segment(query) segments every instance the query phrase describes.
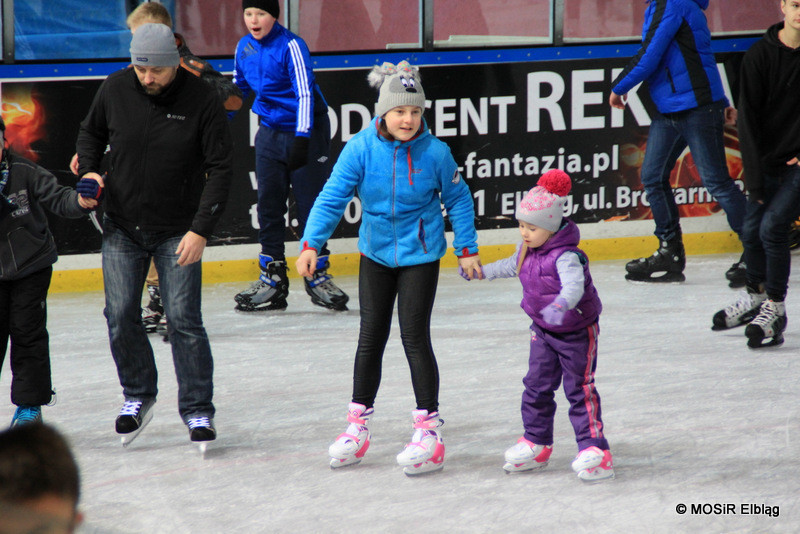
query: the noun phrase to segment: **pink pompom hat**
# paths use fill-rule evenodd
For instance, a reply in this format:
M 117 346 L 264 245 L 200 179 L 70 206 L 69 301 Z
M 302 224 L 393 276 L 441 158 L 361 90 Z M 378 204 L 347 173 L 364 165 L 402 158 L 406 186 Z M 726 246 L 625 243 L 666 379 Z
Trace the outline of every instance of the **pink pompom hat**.
M 541 176 L 536 186 L 531 189 L 516 208 L 516 219 L 555 233 L 561 226 L 563 215 L 563 207 L 567 196 L 571 189 L 571 179 L 563 170 L 553 169 Z

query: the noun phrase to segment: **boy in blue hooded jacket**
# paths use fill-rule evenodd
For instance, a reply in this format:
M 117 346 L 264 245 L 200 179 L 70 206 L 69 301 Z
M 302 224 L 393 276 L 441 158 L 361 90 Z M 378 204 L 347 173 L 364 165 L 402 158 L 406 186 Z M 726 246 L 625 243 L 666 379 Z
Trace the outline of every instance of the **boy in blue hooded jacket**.
M 670 174 L 677 160 L 688 145 L 704 185 L 726 213 L 729 226 L 740 236 L 745 210 L 745 196 L 729 175 L 726 160 L 723 133 L 728 102 L 711 48 L 711 35 L 704 12 L 710 0 L 648 0 L 642 35 L 642 46 L 613 83 L 609 103 L 613 108 L 623 109 L 626 102 L 624 96 L 638 84 L 647 80 L 651 97 L 659 112 L 652 118 L 644 160 L 641 169 L 641 178 L 652 212 L 660 247 L 652 256 L 631 261 L 626 266 L 628 280 L 664 282 L 684 281 L 685 258 L 679 213 L 670 182 Z M 729 269 L 726 275 L 733 288 L 744 286 L 745 265 L 741 259 Z

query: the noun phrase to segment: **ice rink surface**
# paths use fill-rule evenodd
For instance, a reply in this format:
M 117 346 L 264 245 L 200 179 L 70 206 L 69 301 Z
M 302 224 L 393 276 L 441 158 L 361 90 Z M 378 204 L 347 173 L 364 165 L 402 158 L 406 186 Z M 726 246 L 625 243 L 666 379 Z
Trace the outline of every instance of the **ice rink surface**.
M 616 479 L 593 485 L 582 483 L 569 468 L 576 449 L 563 392 L 558 391 L 554 453 L 545 471 L 507 476 L 502 469 L 503 453 L 522 433 L 519 405 L 528 354 L 529 320 L 519 306 L 521 290 L 517 279 L 466 282 L 452 269 L 442 269 L 432 328 L 441 376 L 441 410 L 447 455 L 443 472 L 416 478 L 405 477 L 394 459 L 412 434 L 410 411 L 415 408 L 409 375 L 395 323 L 384 359 L 383 379 L 371 425 L 372 445 L 362 464 L 334 471 L 328 467 L 327 447 L 344 428 L 359 321 L 356 277 L 337 277 L 336 282 L 351 295 L 350 311 L 336 314 L 312 305 L 298 280 L 293 278 L 288 310 L 269 315 L 234 313 L 232 296 L 248 284 L 223 284 L 204 287 L 204 318 L 214 353 L 218 437 L 203 460 L 177 414 L 176 387 L 169 345 L 152 335 L 160 372 L 160 390 L 153 421 L 131 446 L 123 450 L 113 422 L 123 400 L 108 346 L 101 293 L 55 294 L 49 298 L 49 326 L 57 404 L 44 410 L 44 418 L 65 433 L 73 445 L 83 476 L 82 510 L 87 518 L 80 533 L 463 532 L 720 533 L 799 532 L 800 525 L 800 285 L 794 272 L 787 301 L 788 329 L 784 346 L 755 352 L 747 348 L 742 329 L 711 332 L 711 316 L 735 298 L 723 273 L 738 257 L 732 254 L 688 257 L 685 284 L 636 284 L 625 281 L 623 261 L 593 262 L 591 269 L 603 303 L 596 382 L 602 401 L 605 430 L 614 455 Z M 9 364 L 6 360 L 0 381 L 0 425 L 11 420 Z

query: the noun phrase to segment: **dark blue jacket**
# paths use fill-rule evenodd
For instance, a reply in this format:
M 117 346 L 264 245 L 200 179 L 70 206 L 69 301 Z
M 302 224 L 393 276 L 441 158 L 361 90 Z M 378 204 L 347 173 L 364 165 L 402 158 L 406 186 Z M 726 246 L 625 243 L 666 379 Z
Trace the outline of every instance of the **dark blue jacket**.
M 652 99 L 661 113 L 671 113 L 688 110 L 719 101 L 729 105 L 723 89 L 721 80 L 711 48 L 711 37 L 704 11 L 708 6 L 710 0 L 649 0 L 649 5 L 645 13 L 642 36 L 642 47 L 613 83 L 613 92 L 619 95 L 625 95 L 640 82 L 647 81 Z

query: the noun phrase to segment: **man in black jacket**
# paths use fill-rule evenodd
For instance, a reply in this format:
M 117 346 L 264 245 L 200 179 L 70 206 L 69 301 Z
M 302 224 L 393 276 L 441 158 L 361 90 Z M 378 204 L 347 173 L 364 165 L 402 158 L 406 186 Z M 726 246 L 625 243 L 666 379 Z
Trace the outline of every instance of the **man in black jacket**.
M 136 31 L 131 44 L 132 67 L 110 75 L 99 90 L 78 135 L 80 191 L 88 197 L 102 197 L 105 209 L 102 252 L 107 318 L 111 348 L 126 401 L 115 423 L 125 445 L 134 439 L 152 417 L 151 408 L 157 396 L 157 373 L 152 348 L 142 325 L 139 304 L 150 258 L 154 258 L 161 280 L 161 292 L 166 313 L 170 316 L 169 331 L 179 389 L 179 413 L 190 431 L 190 440 L 203 442 L 215 439 L 213 395 L 213 363 L 209 342 L 201 318 L 201 259 L 207 240 L 225 207 L 231 180 L 231 137 L 226 117 L 213 88 L 179 67 L 179 56 L 171 30 L 162 24 L 144 24 Z M 107 145 L 111 146 L 111 171 L 105 181 L 98 172 L 101 158 Z
M 800 108 L 800 3 L 796 0 L 780 0 L 784 21 L 771 26 L 760 40 L 749 49 L 742 62 L 739 101 L 739 137 L 748 200 L 742 233 L 745 261 L 747 265 L 746 288 L 735 302 L 717 313 L 713 319 L 713 328 L 719 330 L 747 324 L 745 331 L 749 347 L 754 349 L 782 344 L 787 321 L 785 299 L 787 295 L 791 264 L 789 231 L 800 214 L 800 123 L 797 119 Z

